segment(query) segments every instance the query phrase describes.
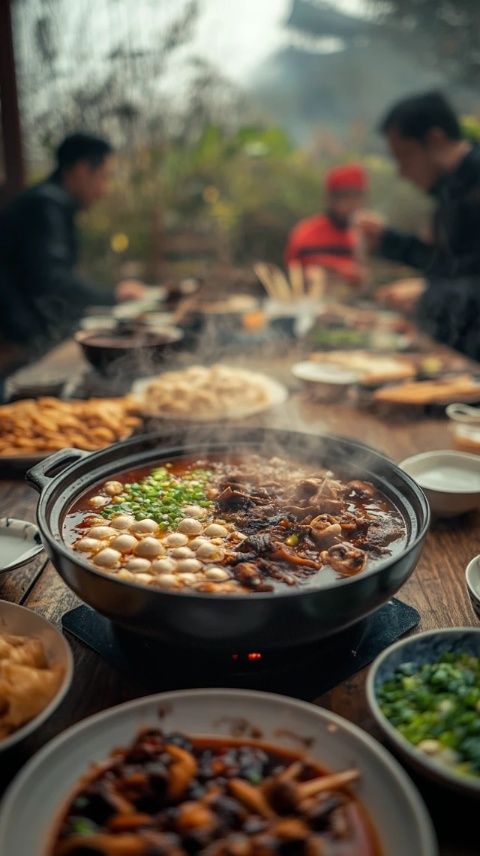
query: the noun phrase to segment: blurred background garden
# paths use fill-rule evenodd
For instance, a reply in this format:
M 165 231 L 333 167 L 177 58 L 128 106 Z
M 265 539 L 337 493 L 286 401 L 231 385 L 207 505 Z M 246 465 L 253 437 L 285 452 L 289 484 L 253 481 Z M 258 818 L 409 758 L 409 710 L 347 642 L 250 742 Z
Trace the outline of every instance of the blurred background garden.
M 475 0 L 397 0 L 344 0 L 331 3 L 305 0 L 139 0 L 18 0 L 14 7 L 14 29 L 29 181 L 40 178 L 48 168 L 53 147 L 64 134 L 80 129 L 108 134 L 119 153 L 113 193 L 82 219 L 82 266 L 88 274 L 107 287 L 123 274 L 139 276 L 150 283 L 177 276 L 233 275 L 259 258 L 281 264 L 286 235 L 295 222 L 322 209 L 324 172 L 333 164 L 356 159 L 368 168 L 371 179 L 370 204 L 397 226 L 422 231 L 428 227 L 429 202 L 398 178 L 375 129 L 379 116 L 391 101 L 410 92 L 438 86 L 455 100 L 470 136 L 480 137 L 480 54 L 476 41 Z

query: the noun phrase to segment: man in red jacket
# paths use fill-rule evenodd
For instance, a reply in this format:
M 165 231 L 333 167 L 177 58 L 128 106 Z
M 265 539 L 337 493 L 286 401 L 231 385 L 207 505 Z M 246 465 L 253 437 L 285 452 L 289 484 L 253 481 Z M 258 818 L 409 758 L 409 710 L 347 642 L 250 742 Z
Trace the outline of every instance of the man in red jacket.
M 293 262 L 300 263 L 304 269 L 319 267 L 326 271 L 329 279 L 356 286 L 362 283 L 365 273 L 362 262 L 362 254 L 358 235 L 352 224 L 354 214 L 364 206 L 368 180 L 367 176 L 362 167 L 355 163 L 333 168 L 327 173 L 326 180 L 327 206 L 326 213 L 303 220 L 294 227 L 289 236 L 285 254 L 287 267 Z

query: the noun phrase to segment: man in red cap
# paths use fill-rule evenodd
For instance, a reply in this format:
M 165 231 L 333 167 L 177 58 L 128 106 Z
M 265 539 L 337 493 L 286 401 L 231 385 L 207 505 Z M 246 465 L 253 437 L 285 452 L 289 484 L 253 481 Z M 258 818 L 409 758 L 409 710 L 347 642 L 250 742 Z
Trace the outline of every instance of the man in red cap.
M 353 163 L 333 168 L 327 173 L 326 180 L 327 206 L 326 213 L 303 220 L 294 227 L 289 236 L 285 254 L 286 264 L 300 263 L 304 269 L 319 267 L 326 271 L 330 279 L 351 285 L 360 285 L 364 278 L 364 270 L 361 257 L 361 248 L 358 236 L 352 224 L 353 217 L 364 205 L 368 181 L 367 175 L 361 166 Z

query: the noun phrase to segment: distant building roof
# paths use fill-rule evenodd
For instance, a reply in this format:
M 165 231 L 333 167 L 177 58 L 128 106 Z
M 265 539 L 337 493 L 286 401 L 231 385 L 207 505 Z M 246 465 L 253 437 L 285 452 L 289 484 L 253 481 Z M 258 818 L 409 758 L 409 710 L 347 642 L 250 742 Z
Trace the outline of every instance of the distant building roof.
M 286 22 L 287 28 L 296 30 L 311 36 L 330 37 L 335 37 L 348 40 L 358 37 L 370 29 L 370 22 L 366 21 L 361 18 L 346 14 L 335 9 L 330 3 L 322 2 L 314 2 L 314 0 L 293 0 L 292 7 Z

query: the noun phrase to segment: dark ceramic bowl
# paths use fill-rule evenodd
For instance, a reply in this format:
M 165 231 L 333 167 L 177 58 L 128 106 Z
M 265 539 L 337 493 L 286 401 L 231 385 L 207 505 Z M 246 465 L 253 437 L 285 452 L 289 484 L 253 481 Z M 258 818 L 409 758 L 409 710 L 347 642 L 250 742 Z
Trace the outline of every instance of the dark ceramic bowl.
M 100 371 L 105 371 L 115 364 L 124 365 L 130 371 L 138 370 L 144 372 L 146 367 L 151 367 L 164 356 L 166 350 L 183 339 L 183 332 L 177 328 L 171 327 L 155 332 L 119 332 L 108 329 L 91 331 L 81 331 L 76 334 L 75 339 L 81 348 L 86 358 L 93 367 Z
M 374 661 L 368 676 L 366 688 L 368 704 L 371 712 L 384 736 L 394 748 L 412 767 L 438 783 L 480 799 L 480 779 L 460 775 L 445 765 L 422 752 L 402 736 L 381 711 L 377 695 L 381 686 L 392 677 L 396 668 L 405 663 L 414 662 L 421 664 L 435 662 L 445 651 L 471 654 L 480 658 L 480 629 L 464 627 L 424 632 L 400 641 L 388 648 Z

